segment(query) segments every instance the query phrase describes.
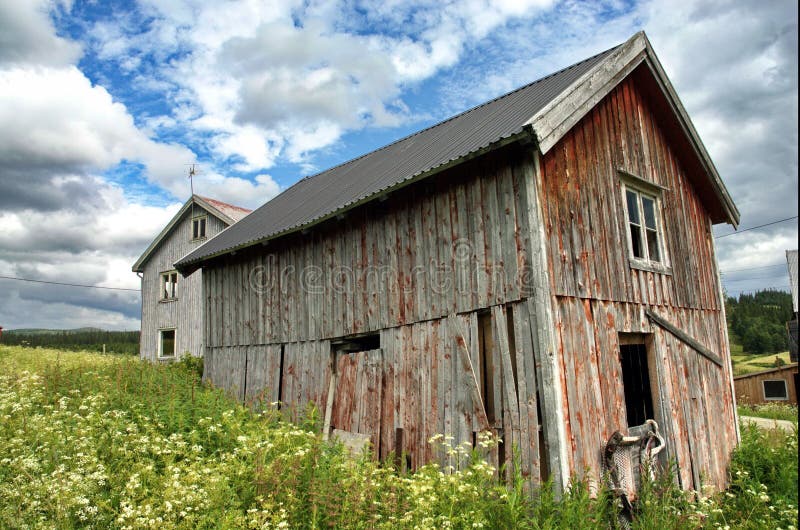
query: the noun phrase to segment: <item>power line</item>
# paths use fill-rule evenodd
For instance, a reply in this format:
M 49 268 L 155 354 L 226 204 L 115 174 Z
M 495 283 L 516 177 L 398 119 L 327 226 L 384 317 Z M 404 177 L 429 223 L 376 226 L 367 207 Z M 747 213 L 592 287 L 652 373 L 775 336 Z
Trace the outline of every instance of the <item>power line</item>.
M 760 225 L 740 230 L 730 233 L 715 237 L 715 239 L 718 239 L 738 234 L 748 231 L 769 226 L 787 221 L 798 218 L 798 215 Z
M 744 271 L 754 270 L 759 269 L 779 267 L 785 267 L 787 263 L 779 263 L 779 264 L 764 266 L 753 267 L 736 269 L 728 270 L 721 270 L 720 272 L 724 274 L 729 273 Z
M 57 285 L 88 288 L 124 291 L 140 291 L 140 289 L 110 287 L 89 285 L 50 281 L 15 277 L 4 276 L 0 276 L 0 279 L 12 280 L 36 283 Z
M 767 279 L 774 279 L 787 277 L 788 273 L 783 273 L 785 274 L 770 276 L 766 276 L 747 278 L 724 280 L 725 283 L 729 283 L 747 281 Z

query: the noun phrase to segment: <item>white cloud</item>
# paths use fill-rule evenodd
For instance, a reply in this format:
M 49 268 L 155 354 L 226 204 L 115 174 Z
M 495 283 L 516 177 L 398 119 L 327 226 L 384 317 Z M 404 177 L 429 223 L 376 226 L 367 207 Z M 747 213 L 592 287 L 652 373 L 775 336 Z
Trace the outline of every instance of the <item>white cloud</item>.
M 93 84 L 74 66 L 56 68 L 37 66 L 16 67 L 0 70 L 0 121 L 0 166 L 29 167 L 47 167 L 59 172 L 104 170 L 124 160 L 142 162 L 146 167 L 146 175 L 149 180 L 172 191 L 185 194 L 186 185 L 184 181 L 185 165 L 195 161 L 195 155 L 187 147 L 154 141 L 136 127 L 125 106 L 115 101 L 105 88 Z
M 162 65 L 159 82 L 172 82 L 171 97 L 185 105 L 180 115 L 172 115 L 184 125 L 211 136 L 206 145 L 221 159 L 241 158 L 237 170 L 269 169 L 282 155 L 295 162 L 307 162 L 308 155 L 337 141 L 345 132 L 370 127 L 394 127 L 412 118 L 400 97 L 403 89 L 457 63 L 464 50 L 510 20 L 532 16 L 552 6 L 552 0 L 439 2 L 376 2 L 357 7 L 343 2 L 262 2 L 247 0 L 222 4 L 188 1 L 154 2 L 141 2 L 141 17 L 148 17 L 148 30 L 140 34 L 125 29 L 123 37 L 100 24 L 92 34 L 100 54 L 113 56 L 121 63 L 136 55 L 158 57 L 181 50 L 187 53 Z M 253 142 L 254 132 L 266 138 L 266 142 Z
M 45 0 L 31 0 L 19 1 L 8 0 L 0 2 L 0 64 L 19 64 L 32 63 L 50 65 L 69 65 L 80 56 L 81 48 L 79 44 L 57 36 L 49 14 L 52 10 L 62 8 L 68 9 L 70 3 Z

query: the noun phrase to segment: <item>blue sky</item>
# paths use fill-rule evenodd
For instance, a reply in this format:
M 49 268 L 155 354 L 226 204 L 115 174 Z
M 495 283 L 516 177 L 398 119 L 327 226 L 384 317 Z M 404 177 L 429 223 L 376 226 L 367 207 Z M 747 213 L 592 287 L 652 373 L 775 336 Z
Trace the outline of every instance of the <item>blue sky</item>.
M 544 0 L 394 1 L 370 2 L 143 0 L 136 1 L 0 0 L 0 275 L 130 288 L 139 287 L 130 266 L 188 196 L 187 164 L 199 164 L 196 192 L 254 208 L 301 178 L 364 153 L 626 40 L 644 28 L 742 213 L 742 228 L 797 215 L 797 7 L 795 2 L 669 0 L 588 2 Z M 119 329 L 138 327 L 138 297 L 133 293 L 47 288 L 0 279 L 0 325 L 7 327 L 72 327 L 90 325 Z M 797 220 L 717 240 L 726 289 L 733 294 L 765 287 L 787 288 L 784 250 L 797 247 Z M 731 227 L 719 226 L 717 235 L 728 233 Z

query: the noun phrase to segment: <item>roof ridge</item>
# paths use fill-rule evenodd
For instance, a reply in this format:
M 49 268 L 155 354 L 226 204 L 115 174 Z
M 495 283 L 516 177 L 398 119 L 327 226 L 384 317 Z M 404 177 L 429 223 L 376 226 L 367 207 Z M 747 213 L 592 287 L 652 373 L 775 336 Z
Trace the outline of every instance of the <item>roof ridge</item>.
M 230 207 L 239 210 L 250 212 L 254 211 L 245 207 L 236 205 L 217 199 L 211 197 L 205 196 L 198 194 L 194 194 L 194 196 L 204 200 L 209 201 Z
M 303 177 L 286 190 L 290 189 L 301 182 L 315 178 L 323 174 L 361 159 L 373 154 L 384 150 L 399 143 L 430 130 L 483 107 L 514 94 L 592 60 L 613 50 L 623 45 L 623 43 L 607 49 L 535 80 L 492 99 L 476 105 L 470 108 L 431 125 L 373 150 L 325 169 L 314 174 Z

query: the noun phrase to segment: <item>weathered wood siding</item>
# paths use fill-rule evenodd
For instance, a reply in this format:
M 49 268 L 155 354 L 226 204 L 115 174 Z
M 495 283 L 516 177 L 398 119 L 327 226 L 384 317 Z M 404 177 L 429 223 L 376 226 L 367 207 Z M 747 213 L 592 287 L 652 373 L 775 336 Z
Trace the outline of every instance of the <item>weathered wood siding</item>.
M 535 480 L 550 473 L 562 485 L 561 473 L 601 475 L 601 450 L 613 431 L 627 429 L 619 350 L 619 332 L 649 333 L 656 360 L 656 416 L 668 441 L 667 457 L 676 459 L 683 487 L 700 487 L 700 477 L 722 486 L 728 455 L 736 440 L 728 351 L 709 217 L 687 171 L 668 134 L 632 78 L 625 80 L 543 158 L 531 146 L 511 145 L 462 164 L 309 230 L 220 258 L 204 266 L 206 378 L 247 398 L 284 402 L 297 413 L 311 402 L 326 412 L 329 388 L 335 388 L 330 421 L 332 428 L 370 438 L 381 459 L 396 449 L 408 454 L 413 467 L 438 457 L 426 440 L 439 432 L 451 436 L 453 442 L 474 444 L 476 433 L 491 428 L 506 441 L 488 457 L 499 464 L 511 457 L 511 446 L 520 448 L 523 473 Z M 671 272 L 655 273 L 632 269 L 629 263 L 618 168 L 664 186 L 662 215 Z M 331 364 L 332 343 L 336 338 L 379 331 L 382 351 L 354 353 Z M 646 308 L 657 313 L 723 358 L 726 366 L 718 368 L 668 332 L 648 322 Z M 492 333 L 491 365 L 479 365 L 479 324 Z M 485 379 L 492 382 L 493 394 L 480 396 Z
M 506 445 L 489 451 L 486 455 L 495 463 L 510 462 L 512 444 L 520 451 L 523 475 L 539 482 L 548 449 L 540 440 L 539 397 L 542 383 L 538 376 L 541 355 L 534 350 L 535 330 L 530 324 L 532 303 L 528 300 L 494 307 L 488 317 L 495 338 L 493 356 L 496 361 L 486 373 L 479 369 L 478 316 L 475 312 L 380 330 L 380 350 L 350 354 L 336 353 L 337 377 L 331 426 L 336 429 L 369 435 L 377 457 L 387 458 L 392 451 L 406 453 L 413 468 L 431 461 L 447 461 L 440 447 L 427 441 L 436 434 L 452 435 L 451 444 L 475 444 L 478 432 L 489 429 L 505 439 Z M 331 343 L 328 339 L 261 346 L 224 346 L 206 348 L 205 377 L 237 397 L 257 406 L 280 401 L 291 418 L 300 418 L 312 402 L 320 412 L 326 409 L 330 376 Z M 482 388 L 484 376 L 495 387 L 496 416 L 490 425 L 481 414 L 483 405 L 474 401 L 469 379 Z M 462 340 L 471 358 L 472 370 L 460 357 L 458 340 Z
M 630 76 L 614 89 L 542 159 L 540 178 L 541 201 L 546 232 L 553 310 L 558 337 L 570 470 L 579 474 L 588 467 L 596 477 L 601 470 L 601 449 L 614 431 L 627 428 L 619 351 L 619 332 L 653 333 L 659 386 L 653 389 L 657 420 L 667 437 L 668 456 L 677 460 L 683 487 L 699 487 L 699 476 L 706 476 L 711 484 L 723 486 L 728 456 L 736 442 L 733 400 L 730 385 L 730 362 L 709 217 L 694 188 L 679 155 L 673 151 L 667 130 L 655 119 L 650 102 Z M 661 196 L 664 233 L 671 273 L 640 271 L 629 265 L 620 168 L 666 188 Z M 651 308 L 724 359 L 724 368 L 717 367 L 646 318 L 644 308 Z
M 522 149 L 513 146 L 450 170 L 442 175 L 392 194 L 388 199 L 350 212 L 343 218 L 301 235 L 292 236 L 204 267 L 208 346 L 212 347 L 295 342 L 345 336 L 443 317 L 452 313 L 471 311 L 528 297 L 531 275 L 525 182 L 532 180 L 532 158 Z
M 203 344 L 202 275 L 200 270 L 186 278 L 179 277 L 177 288 L 177 301 L 160 301 L 160 274 L 174 269 L 173 263 L 203 243 L 192 240 L 191 208 L 145 263 L 142 279 L 142 310 L 140 348 L 140 357 L 150 360 L 157 360 L 158 352 L 159 329 L 176 328 L 176 354 L 180 355 L 186 351 L 199 356 L 203 355 Z M 212 215 L 208 214 L 206 230 L 208 237 L 212 237 L 228 226 Z M 200 214 L 199 207 L 195 204 L 195 214 Z
M 736 377 L 734 381 L 737 403 L 753 404 L 776 403 L 786 403 L 797 404 L 797 389 L 795 385 L 798 372 L 798 366 L 796 363 L 776 370 L 769 370 L 768 372 L 751 374 Z M 770 380 L 782 380 L 786 382 L 787 387 L 788 399 L 784 401 L 766 400 L 764 396 L 763 382 Z

